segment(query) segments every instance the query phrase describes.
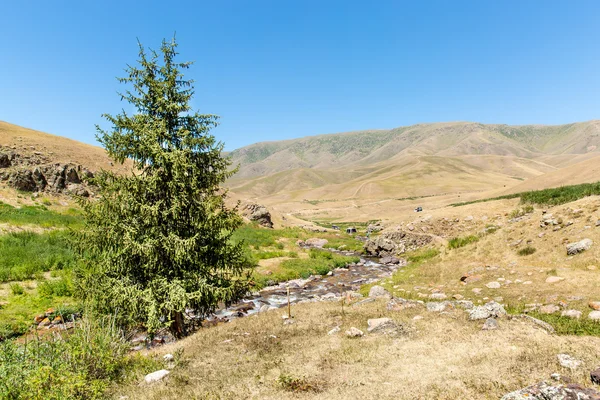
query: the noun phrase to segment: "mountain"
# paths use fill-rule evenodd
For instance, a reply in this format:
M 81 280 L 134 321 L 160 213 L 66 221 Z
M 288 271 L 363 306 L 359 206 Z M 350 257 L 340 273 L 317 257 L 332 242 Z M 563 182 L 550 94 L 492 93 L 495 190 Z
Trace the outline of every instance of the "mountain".
M 422 124 L 388 130 L 374 130 L 315 136 L 298 139 L 254 144 L 229 153 L 233 162 L 240 165 L 240 170 L 229 182 L 230 189 L 238 194 L 254 197 L 269 198 L 276 202 L 305 200 L 314 201 L 341 199 L 375 199 L 438 195 L 461 192 L 488 191 L 514 187 L 540 179 L 548 174 L 548 182 L 553 185 L 570 183 L 573 179 L 588 181 L 600 180 L 594 173 L 585 173 L 578 179 L 576 164 L 591 165 L 594 161 L 587 161 L 600 155 L 600 120 L 555 126 L 533 125 L 516 126 L 462 122 Z M 575 173 L 567 174 L 562 180 L 560 170 L 571 167 Z

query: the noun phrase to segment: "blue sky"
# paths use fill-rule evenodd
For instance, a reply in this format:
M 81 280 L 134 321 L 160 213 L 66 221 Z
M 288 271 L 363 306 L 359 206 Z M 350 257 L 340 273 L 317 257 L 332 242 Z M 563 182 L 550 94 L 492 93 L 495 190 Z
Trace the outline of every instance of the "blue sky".
M 557 124 L 600 118 L 600 1 L 376 1 L 210 1 L 146 2 L 106 1 L 55 1 L 4 2 L 0 30 L 0 120 L 95 144 L 95 123 L 108 127 L 99 115 L 119 112 L 123 106 L 115 92 L 123 89 L 116 81 L 127 63 L 134 63 L 137 56 L 137 38 L 148 47 L 159 47 L 161 39 L 177 32 L 181 60 L 195 60 L 188 76 L 196 80 L 194 107 L 202 112 L 221 115 L 221 125 L 212 132 L 231 150 L 254 142 L 374 128 L 388 128 L 426 122 L 467 120 L 488 123 L 524 124 L 528 123 Z

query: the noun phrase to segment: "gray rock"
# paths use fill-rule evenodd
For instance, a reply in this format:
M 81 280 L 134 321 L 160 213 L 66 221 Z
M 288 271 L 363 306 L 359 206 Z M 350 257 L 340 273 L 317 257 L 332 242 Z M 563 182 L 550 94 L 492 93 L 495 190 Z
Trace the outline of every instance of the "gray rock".
M 11 160 L 9 155 L 7 154 L 2 153 L 1 155 L 0 153 L 0 168 L 7 168 L 11 166 Z
M 376 285 L 372 287 L 371 288 L 369 292 L 369 297 L 373 298 L 374 297 L 388 297 L 390 296 L 389 292 L 382 287 L 377 285 Z
M 578 310 L 564 310 L 563 312 L 562 310 L 561 316 L 570 318 L 575 319 L 580 319 L 582 315 L 582 312 Z
M 579 367 L 580 366 L 582 362 L 578 360 L 567 354 L 558 354 L 557 357 L 559 364 L 563 367 L 571 369 L 575 369 Z
M 501 400 L 596 400 L 600 399 L 600 392 L 590 388 L 586 388 L 577 384 L 559 384 L 559 383 L 551 385 L 545 382 L 542 382 L 504 395 Z
M 577 242 L 571 243 L 566 246 L 568 255 L 574 255 L 587 250 L 593 245 L 593 240 L 587 238 Z
M 353 327 L 352 327 L 347 331 L 345 332 L 346 336 L 351 338 L 355 338 L 362 337 L 364 334 L 364 332 L 357 328 Z
M 271 219 L 271 215 L 267 208 L 259 204 L 253 203 L 248 203 L 244 208 L 242 212 L 244 216 L 245 216 L 252 221 L 258 222 L 259 224 L 268 228 L 273 228 L 273 224 Z
M 493 318 L 487 318 L 482 328 L 482 330 L 495 330 L 499 328 L 499 326 L 497 320 Z
M 469 313 L 469 320 L 480 320 L 490 318 L 490 317 L 497 318 L 501 316 L 506 315 L 506 312 L 501 304 L 492 301 L 485 304 L 485 305 L 474 307 Z
M 588 319 L 594 320 L 596 321 L 600 321 L 600 311 L 591 311 L 588 315 Z
M 441 312 L 446 311 L 447 308 L 451 308 L 452 307 L 452 303 L 448 301 L 443 301 L 445 302 L 427 302 L 426 305 L 427 310 L 431 312 Z
M 379 318 L 375 319 L 368 319 L 368 333 L 380 333 L 390 335 L 396 335 L 400 333 L 404 330 L 403 326 L 398 324 L 389 318 Z
M 341 330 L 339 326 L 337 326 L 335 327 L 328 332 L 328 335 L 333 335 L 337 333 Z
M 447 295 L 443 293 L 433 293 L 429 295 L 430 300 L 431 299 L 438 300 L 443 300 L 447 298 Z
M 165 377 L 171 372 L 165 369 L 162 369 L 146 375 L 144 379 L 146 383 L 151 383 L 159 381 L 165 378 Z
M 501 286 L 500 282 L 494 281 L 487 283 L 485 286 L 491 289 L 497 289 L 501 287 Z
M 550 304 L 542 306 L 539 308 L 539 312 L 543 314 L 552 314 L 558 312 L 560 309 L 561 308 L 554 304 Z

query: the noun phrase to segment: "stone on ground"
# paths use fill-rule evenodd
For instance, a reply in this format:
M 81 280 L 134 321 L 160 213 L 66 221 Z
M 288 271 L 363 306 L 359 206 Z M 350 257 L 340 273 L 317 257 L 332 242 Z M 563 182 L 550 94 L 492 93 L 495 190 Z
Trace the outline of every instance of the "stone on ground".
M 600 321 L 600 311 L 593 311 L 588 314 L 588 319 L 594 320 L 596 321 Z
M 482 328 L 482 330 L 495 330 L 499 328 L 499 326 L 497 320 L 493 318 L 487 318 Z
M 575 319 L 580 319 L 582 315 L 582 312 L 578 310 L 564 310 L 563 312 L 562 310 L 561 316 L 570 318 Z
M 162 369 L 146 375 L 144 379 L 146 383 L 151 383 L 162 380 L 164 378 L 170 373 L 170 371 L 163 369 Z
M 575 369 L 579 367 L 581 365 L 581 361 L 576 359 L 573 357 L 567 354 L 558 354 L 557 357 L 559 364 L 563 367 L 571 369 Z
M 382 287 L 377 285 L 374 285 L 369 291 L 369 297 L 386 297 L 390 296 L 389 292 Z
M 363 331 L 359 330 L 358 328 L 352 327 L 347 331 L 345 332 L 347 337 L 354 338 L 361 337 L 364 335 Z
M 566 246 L 568 255 L 574 255 L 587 250 L 592 246 L 593 242 L 591 239 L 587 238 L 577 242 L 571 243 Z
M 479 320 L 486 319 L 491 317 L 496 318 L 507 314 L 502 305 L 494 301 L 486 303 L 486 305 L 474 307 L 470 312 L 468 317 L 472 320 Z
M 500 282 L 494 281 L 490 282 L 485 285 L 487 288 L 493 289 L 497 289 L 501 287 L 501 286 Z
M 567 400 L 571 399 L 590 400 L 595 400 L 599 398 L 600 394 L 598 391 L 590 388 L 586 388 L 577 384 L 553 384 L 551 385 L 545 382 L 542 382 L 537 384 L 526 387 L 526 388 L 509 393 L 503 396 L 501 400 Z
M 555 276 L 551 276 L 547 278 L 545 282 L 548 283 L 556 283 L 561 281 L 565 279 L 562 277 Z

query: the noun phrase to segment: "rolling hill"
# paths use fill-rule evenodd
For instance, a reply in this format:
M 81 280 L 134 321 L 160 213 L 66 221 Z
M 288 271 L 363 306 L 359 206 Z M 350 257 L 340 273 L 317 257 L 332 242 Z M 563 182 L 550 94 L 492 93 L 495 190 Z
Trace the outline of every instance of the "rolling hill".
M 315 136 L 298 139 L 255 144 L 230 152 L 233 162 L 240 165 L 240 171 L 228 182 L 232 191 L 245 196 L 268 199 L 275 203 L 283 201 L 318 201 L 340 199 L 376 199 L 430 196 L 455 193 L 509 190 L 513 187 L 525 187 L 539 181 L 554 186 L 562 184 L 594 181 L 600 179 L 591 166 L 600 154 L 600 120 L 556 126 L 532 125 L 523 126 L 491 125 L 468 122 L 421 124 L 387 130 L 374 130 Z

